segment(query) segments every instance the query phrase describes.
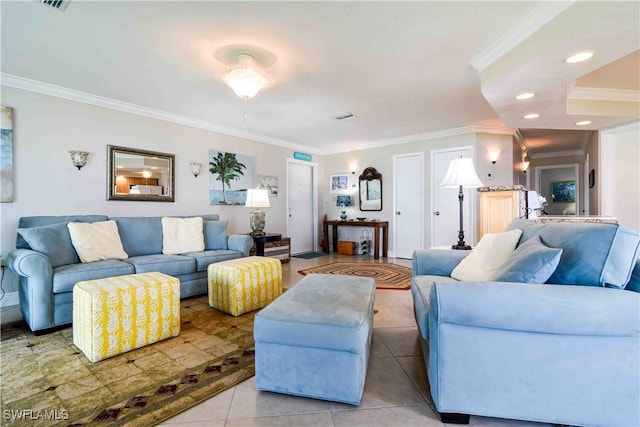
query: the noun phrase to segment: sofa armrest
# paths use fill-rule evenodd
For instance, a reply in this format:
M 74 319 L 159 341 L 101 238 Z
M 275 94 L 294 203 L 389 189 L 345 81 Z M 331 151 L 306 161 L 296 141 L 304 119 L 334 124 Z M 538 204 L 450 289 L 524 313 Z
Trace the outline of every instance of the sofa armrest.
M 249 253 L 254 243 L 253 238 L 247 235 L 228 235 L 228 250 L 235 250 L 241 252 L 245 257 L 249 256 Z
M 459 250 L 451 250 L 430 249 L 426 250 L 415 250 L 412 257 L 412 276 L 423 275 L 449 276 L 454 268 L 458 265 L 460 261 L 468 255 L 471 251 Z
M 34 331 L 54 327 L 53 280 L 53 269 L 47 256 L 39 252 L 26 249 L 16 249 L 9 254 L 6 260 L 8 268 L 20 278 L 19 290 L 21 311 L 30 327 Z
M 529 284 L 502 282 L 458 282 L 456 283 L 437 283 L 432 287 L 430 297 L 430 337 L 435 332 L 432 328 L 447 324 L 502 330 L 566 335 L 609 336 L 640 336 L 640 294 L 623 290 L 588 286 Z

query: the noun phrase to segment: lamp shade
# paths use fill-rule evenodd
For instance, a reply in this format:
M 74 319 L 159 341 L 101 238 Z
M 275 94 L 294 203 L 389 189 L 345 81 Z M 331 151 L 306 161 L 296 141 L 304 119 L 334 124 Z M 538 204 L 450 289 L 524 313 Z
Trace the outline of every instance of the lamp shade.
M 533 210 L 533 209 L 537 209 L 541 208 L 540 200 L 537 192 L 535 191 L 528 191 L 527 195 L 528 207 Z
M 233 90 L 238 96 L 247 99 L 251 98 L 257 94 L 260 90 L 267 86 L 268 80 L 265 76 L 258 71 L 253 56 L 246 54 L 239 54 L 237 57 L 237 64 L 233 66 L 229 72 L 223 79 Z
M 259 208 L 270 207 L 270 204 L 268 196 L 268 190 L 264 189 L 247 189 L 247 196 L 245 205 L 246 207 Z
M 345 195 L 340 195 L 342 196 L 337 196 L 336 202 L 336 206 L 343 206 L 345 207 L 352 206 L 351 196 Z
M 465 188 L 475 188 L 483 186 L 483 184 L 477 175 L 471 158 L 461 158 L 463 157 L 454 159 L 450 162 L 448 170 L 440 185 L 442 188 L 458 188 L 461 186 Z

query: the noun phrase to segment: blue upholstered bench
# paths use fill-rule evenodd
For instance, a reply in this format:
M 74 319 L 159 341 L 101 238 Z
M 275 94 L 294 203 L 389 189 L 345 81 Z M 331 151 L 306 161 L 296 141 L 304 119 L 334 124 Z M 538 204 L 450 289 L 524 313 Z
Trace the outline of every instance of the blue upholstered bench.
M 310 274 L 257 314 L 254 323 L 256 382 L 256 389 L 359 405 L 363 392 L 371 343 L 375 294 L 375 284 L 373 279 L 334 275 Z

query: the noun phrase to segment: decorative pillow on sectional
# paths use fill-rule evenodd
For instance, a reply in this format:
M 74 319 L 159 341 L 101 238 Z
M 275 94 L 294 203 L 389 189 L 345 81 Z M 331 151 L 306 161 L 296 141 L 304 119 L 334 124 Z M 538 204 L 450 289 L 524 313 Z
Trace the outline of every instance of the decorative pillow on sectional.
M 513 253 L 523 231 L 516 229 L 506 232 L 485 234 L 468 256 L 463 259 L 454 269 L 451 274 L 451 277 L 461 281 L 486 281 L 490 279 L 498 269 Z
M 501 266 L 491 279 L 493 281 L 510 282 L 537 283 L 541 284 L 546 282 L 556 269 L 559 263 L 563 250 L 560 248 L 551 248 L 547 246 L 538 237 L 531 239 L 520 245 L 504 264 Z
M 209 221 L 205 220 L 203 224 L 204 231 L 205 250 L 211 250 L 228 249 L 227 234 L 228 221 Z
M 203 251 L 205 247 L 204 243 L 203 224 L 203 220 L 201 217 L 185 218 L 180 218 L 162 217 L 163 244 L 163 254 L 179 254 L 183 253 Z
M 128 258 L 128 254 L 124 251 L 116 223 L 112 220 L 89 223 L 80 223 L 72 222 L 67 224 L 72 243 L 79 257 L 81 262 L 86 263 L 100 260 L 115 259 L 124 259 Z
M 79 262 L 78 256 L 73 246 L 66 223 L 61 223 L 43 226 L 27 228 L 19 228 L 18 233 L 28 244 L 33 250 L 45 254 L 49 259 L 52 267 L 57 267 L 62 265 L 75 264 Z

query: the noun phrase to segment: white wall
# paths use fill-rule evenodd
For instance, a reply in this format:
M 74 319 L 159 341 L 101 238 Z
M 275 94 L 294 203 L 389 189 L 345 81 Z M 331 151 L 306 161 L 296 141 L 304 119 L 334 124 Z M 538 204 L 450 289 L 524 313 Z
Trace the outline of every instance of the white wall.
M 271 198 L 271 208 L 267 210 L 267 231 L 286 233 L 286 157 L 293 157 L 293 150 L 154 119 L 66 100 L 8 87 L 2 87 L 2 104 L 14 108 L 14 203 L 0 203 L 0 248 L 3 256 L 15 248 L 17 221 L 21 216 L 80 214 L 104 214 L 114 216 L 152 216 L 218 213 L 222 219 L 229 220 L 229 231 L 233 233 L 249 233 L 249 208 L 237 206 L 213 206 L 208 204 L 208 155 L 210 148 L 254 156 L 256 174 L 279 176 L 280 195 Z M 107 144 L 175 154 L 175 203 L 156 202 L 106 201 L 107 169 Z M 90 152 L 87 165 L 79 171 L 72 165 L 68 152 L 71 148 Z M 7 293 L 17 290 L 15 277 L 8 271 L 2 286 Z M 189 168 L 189 161 L 203 162 L 202 174 L 195 179 Z
M 640 231 L 640 166 L 640 123 L 636 123 L 601 132 L 600 139 L 600 154 L 601 178 L 599 182 L 602 186 L 601 193 L 601 214 L 607 216 L 613 216 L 617 218 L 619 223 L 634 229 Z

